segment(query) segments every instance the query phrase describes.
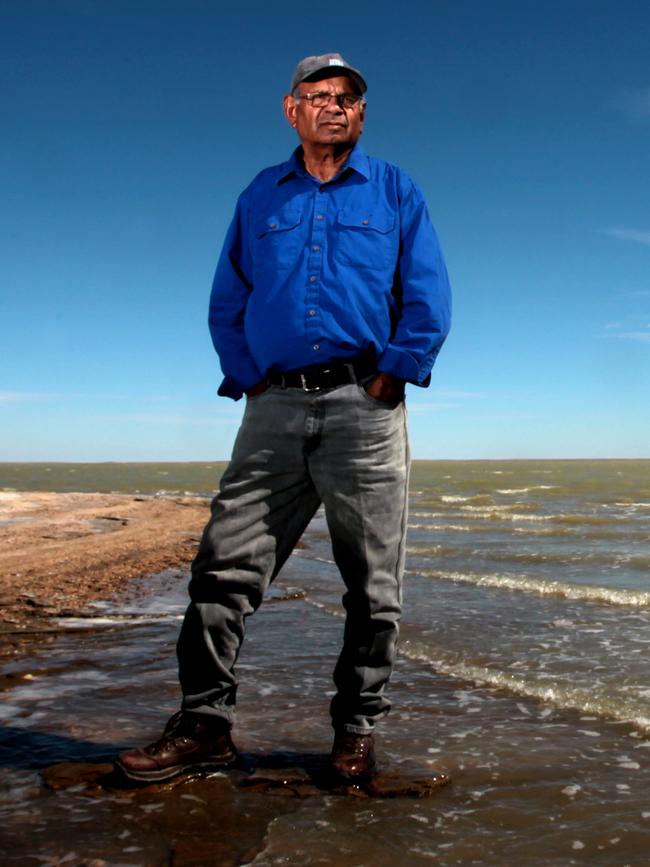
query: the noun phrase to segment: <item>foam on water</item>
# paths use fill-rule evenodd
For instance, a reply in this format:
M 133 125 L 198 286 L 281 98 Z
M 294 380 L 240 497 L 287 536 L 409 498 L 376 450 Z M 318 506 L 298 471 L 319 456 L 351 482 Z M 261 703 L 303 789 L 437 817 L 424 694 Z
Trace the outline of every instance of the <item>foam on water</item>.
M 543 596 L 557 596 L 573 600 L 650 609 L 650 592 L 646 592 L 595 586 L 588 586 L 563 582 L 531 578 L 525 575 L 487 574 L 433 570 L 407 570 L 407 573 L 458 583 L 470 584 L 480 587 L 491 587 L 502 590 L 525 592 Z
M 548 490 L 555 489 L 559 486 L 553 485 L 530 485 L 530 486 L 519 488 L 501 489 L 497 489 L 497 493 L 508 495 L 527 493 L 534 490 Z
M 588 687 L 579 686 L 557 679 L 550 683 L 544 683 L 534 677 L 534 673 L 505 671 L 495 667 L 464 660 L 455 653 L 432 647 L 426 643 L 413 638 L 403 638 L 400 642 L 400 654 L 411 660 L 424 662 L 436 672 L 478 685 L 506 691 L 526 698 L 537 700 L 556 708 L 566 710 L 574 710 L 630 725 L 645 734 L 650 734 L 650 707 L 638 689 L 635 694 L 626 697 L 619 691 L 614 692 L 603 685 L 596 687 L 593 683 Z M 344 617 L 343 610 L 332 604 L 309 597 L 305 600 L 311 605 L 339 619 Z M 573 627 L 573 623 L 567 621 L 566 627 Z
M 492 498 L 488 495 L 482 495 L 441 495 L 439 499 L 443 503 L 454 503 L 477 502 L 491 502 Z
M 117 626 L 124 627 L 141 625 L 145 623 L 166 623 L 174 620 L 179 621 L 183 619 L 183 614 L 171 614 L 157 615 L 117 614 L 111 616 L 69 617 L 60 618 L 56 621 L 58 625 L 70 630 L 87 629 L 94 629 L 104 627 L 113 627 Z
M 490 521 L 530 522 L 534 523 L 543 522 L 556 522 L 560 524 L 575 525 L 587 525 L 606 526 L 612 523 L 610 517 L 586 514 L 576 514 L 570 515 L 558 513 L 554 514 L 534 514 L 517 511 L 510 511 L 518 505 L 521 510 L 522 504 L 513 504 L 513 506 L 495 506 L 491 507 L 465 506 L 460 507 L 463 512 L 469 513 L 468 516 L 484 519 Z
M 650 557 L 638 556 L 628 553 L 601 550 L 585 551 L 584 547 L 570 546 L 557 551 L 548 548 L 537 551 L 527 550 L 518 550 L 514 544 L 497 548 L 487 547 L 472 550 L 471 554 L 479 556 L 482 560 L 504 564 L 512 563 L 536 566 L 553 566 L 557 571 L 562 567 L 577 564 L 591 567 L 603 567 L 608 571 L 624 568 L 650 574 Z M 408 553 L 418 557 L 438 557 L 442 554 L 450 556 L 467 558 L 468 551 L 461 546 L 425 545 L 408 546 Z
M 416 529 L 440 531 L 471 532 L 474 528 L 467 526 L 448 524 L 432 524 L 428 523 L 426 524 L 409 522 L 407 526 L 411 529 Z
M 557 682 L 552 685 L 543 685 L 527 677 L 480 665 L 450 659 L 441 654 L 432 653 L 431 649 L 408 639 L 401 643 L 401 652 L 409 659 L 425 662 L 438 672 L 478 684 L 507 690 L 528 698 L 533 698 L 565 710 L 577 710 L 585 714 L 591 714 L 631 725 L 645 734 L 650 734 L 650 715 L 646 706 L 633 699 L 623 701 L 620 695 L 608 696 L 592 688 L 583 688 Z

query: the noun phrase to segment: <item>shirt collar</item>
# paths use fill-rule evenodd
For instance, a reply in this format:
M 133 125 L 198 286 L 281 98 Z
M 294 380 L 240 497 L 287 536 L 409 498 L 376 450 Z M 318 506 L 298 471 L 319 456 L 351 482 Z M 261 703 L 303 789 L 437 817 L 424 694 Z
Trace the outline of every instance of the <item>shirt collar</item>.
M 338 178 L 348 169 L 354 170 L 367 180 L 370 178 L 369 162 L 367 157 L 362 150 L 361 145 L 357 142 L 337 176 Z M 294 151 L 288 161 L 281 165 L 280 169 L 280 173 L 276 181 L 278 185 L 295 175 L 302 175 L 306 174 L 302 157 L 302 147 L 298 146 Z

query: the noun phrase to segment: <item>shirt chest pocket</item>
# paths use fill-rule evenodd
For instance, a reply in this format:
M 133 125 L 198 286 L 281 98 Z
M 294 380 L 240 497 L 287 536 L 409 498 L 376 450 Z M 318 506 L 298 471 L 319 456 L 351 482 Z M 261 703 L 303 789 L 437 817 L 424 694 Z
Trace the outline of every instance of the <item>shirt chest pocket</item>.
M 396 214 L 389 209 L 384 208 L 371 211 L 365 211 L 358 209 L 345 209 L 338 212 L 337 219 L 337 232 L 334 244 L 334 258 L 339 263 L 359 269 L 382 270 L 389 268 L 394 269 L 397 259 L 397 249 Z
M 253 223 L 252 248 L 255 274 L 261 275 L 292 267 L 295 263 L 300 250 L 300 231 L 302 219 L 302 214 L 299 209 L 291 208 L 284 208 L 259 218 Z

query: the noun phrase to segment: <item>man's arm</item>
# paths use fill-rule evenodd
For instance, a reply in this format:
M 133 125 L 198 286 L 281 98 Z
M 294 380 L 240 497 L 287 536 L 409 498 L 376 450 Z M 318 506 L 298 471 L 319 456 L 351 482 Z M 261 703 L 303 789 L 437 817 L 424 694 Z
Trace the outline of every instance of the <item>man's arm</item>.
M 429 385 L 431 367 L 450 329 L 451 295 L 447 272 L 435 231 L 432 225 L 422 193 L 408 178 L 404 178 L 400 214 L 401 225 L 399 262 L 396 277 L 396 287 L 400 293 L 401 314 L 392 337 L 378 361 L 378 370 L 399 379 L 423 386 Z
M 225 239 L 213 282 L 209 308 L 209 326 L 212 340 L 224 374 L 224 379 L 218 391 L 220 395 L 230 397 L 237 400 L 263 378 L 249 350 L 244 331 L 244 316 L 252 286 L 251 274 L 252 264 L 245 229 L 245 219 L 244 208 L 240 200 Z

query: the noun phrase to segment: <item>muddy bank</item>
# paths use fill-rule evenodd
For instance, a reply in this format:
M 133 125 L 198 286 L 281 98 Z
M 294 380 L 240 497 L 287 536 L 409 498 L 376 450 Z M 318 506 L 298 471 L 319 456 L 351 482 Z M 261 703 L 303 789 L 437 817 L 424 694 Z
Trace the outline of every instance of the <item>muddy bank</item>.
M 132 578 L 176 568 L 188 569 L 209 512 L 209 501 L 203 498 L 138 496 L 115 494 L 0 492 L 0 655 L 11 638 L 25 633 L 56 628 L 56 618 L 82 609 L 91 601 L 108 599 Z

